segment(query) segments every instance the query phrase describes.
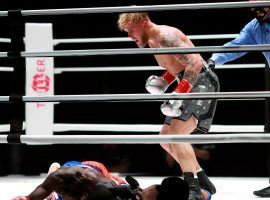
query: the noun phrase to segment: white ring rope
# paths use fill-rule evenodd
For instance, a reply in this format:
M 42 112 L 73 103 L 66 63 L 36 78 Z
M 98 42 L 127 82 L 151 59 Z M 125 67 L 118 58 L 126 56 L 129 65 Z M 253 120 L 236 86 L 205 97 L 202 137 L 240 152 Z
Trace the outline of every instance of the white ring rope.
M 270 143 L 270 133 L 259 134 L 253 133 L 248 134 L 244 133 L 240 133 L 238 134 L 219 134 L 197 135 L 20 135 L 20 142 L 30 144 L 148 144 L 171 143 L 191 143 L 195 144 L 216 143 Z M 8 143 L 8 135 L 0 135 L 0 143 Z
M 213 9 L 218 9 L 239 8 L 262 7 L 270 7 L 270 1 L 260 1 L 258 2 L 233 2 L 211 3 L 207 3 L 185 4 L 180 4 L 158 5 L 136 6 L 130 6 L 108 7 L 104 7 L 82 8 L 59 9 L 28 10 L 22 10 L 21 12 L 23 16 L 42 15 L 54 15 L 75 14 L 79 14 L 102 13 L 113 13 L 130 12 L 153 11 L 176 10 L 190 10 Z M 0 17 L 8 16 L 8 11 L 0 11 Z
M 81 124 L 61 123 L 54 123 L 53 126 L 53 131 L 56 132 L 78 131 L 95 132 L 128 132 L 157 133 L 161 130 L 162 125 L 156 124 Z M 264 125 L 212 125 L 209 132 L 213 133 L 224 133 L 224 132 L 228 133 L 235 132 L 235 133 L 244 132 L 248 133 L 249 132 L 264 132 Z M 1 124 L 0 127 L 0 132 L 9 132 L 10 130 L 10 125 L 8 124 Z M 24 121 L 23 126 L 23 130 L 25 130 L 26 126 Z
M 95 102 L 99 101 L 124 102 L 149 101 L 153 101 L 172 100 L 170 99 L 179 100 L 205 99 L 228 99 L 226 100 L 235 99 L 255 99 L 270 98 L 270 91 L 257 91 L 255 92 L 216 92 L 194 93 L 168 93 L 160 95 L 148 94 L 150 93 L 144 94 L 109 94 L 87 95 L 65 95 L 43 96 L 38 97 L 36 96 L 22 96 L 22 102 Z M 5 103 L 10 102 L 10 96 L 0 96 L 0 102 Z
M 183 93 L 179 94 L 173 93 L 168 93 L 160 95 L 148 94 L 150 93 L 144 94 L 109 94 L 87 95 L 65 95 L 43 96 L 38 97 L 36 96 L 23 96 L 22 99 L 23 102 L 90 102 L 105 101 L 120 102 L 125 101 L 125 102 L 148 101 L 172 100 L 170 99 L 180 100 L 205 99 L 253 99 L 270 98 L 270 91 L 257 91 L 255 92 L 217 92 L 195 93 Z M 4 103 L 5 102 L 10 102 L 10 96 L 0 96 L 0 102 Z
M 75 43 L 103 43 L 108 42 L 106 43 L 113 42 L 132 42 L 133 40 L 128 37 L 113 37 L 111 38 L 86 38 L 60 39 L 54 39 L 53 41 L 54 45 L 62 44 Z M 188 38 L 192 40 L 203 40 L 222 39 L 232 39 L 236 38 L 239 34 L 211 34 L 209 35 L 187 35 Z
M 248 45 L 226 46 L 206 46 L 192 47 L 184 48 L 180 47 L 170 48 L 136 48 L 114 49 L 108 49 L 74 50 L 63 50 L 43 52 L 22 52 L 20 53 L 22 57 L 53 57 L 60 56 L 86 56 L 109 55 L 128 55 L 133 54 L 131 55 L 138 54 L 184 54 L 201 53 L 228 52 L 236 52 L 259 51 L 270 51 L 270 44 L 265 44 L 263 45 Z M 8 57 L 8 52 L 0 52 L 0 57 Z
M 55 73 L 70 72 L 109 72 L 128 71 L 151 71 L 165 70 L 165 68 L 158 66 L 113 66 L 111 67 L 67 67 L 55 68 Z M 261 68 L 265 68 L 265 64 L 226 64 L 222 65 L 217 65 L 216 64 L 215 69 L 246 69 Z M 1 72 L 1 67 L 0 70 Z
M 270 96 L 270 91 L 257 91 L 255 92 L 220 92 L 198 93 L 187 93 L 175 94 L 169 93 L 160 95 L 148 94 L 117 94 L 85 95 L 63 95 L 45 96 L 41 97 L 31 96 L 23 96 L 22 101 L 25 102 L 80 102 L 87 101 L 85 102 L 108 101 L 113 101 L 117 102 L 126 101 L 128 102 L 133 101 L 151 101 L 168 100 L 172 99 L 179 100 L 205 99 L 246 99 L 246 98 L 250 99 L 254 99 L 269 98 Z M 0 102 L 9 102 L 9 97 L 7 96 L 0 96 Z
M 162 125 L 154 124 L 64 124 L 58 123 L 60 124 L 54 124 L 54 131 L 56 132 L 77 131 L 85 131 L 106 132 L 143 132 L 141 133 L 148 132 L 153 132 L 158 133 L 161 129 Z M 264 126 L 262 125 L 212 125 L 209 132 L 216 132 L 214 133 L 223 132 L 229 133 L 232 132 L 264 132 Z M 9 129 L 6 130 L 9 131 Z
M 1 68 L 0 66 L 0 71 L 5 72 L 12 72 L 15 70 L 13 69 L 15 68 L 11 67 L 2 66 Z
M 184 48 L 180 47 L 176 48 L 151 48 L 141 49 L 136 48 L 116 49 L 106 49 L 84 50 L 67 50 L 47 52 L 21 52 L 21 56 L 24 57 L 30 57 L 35 56 L 33 57 L 52 56 L 84 56 L 111 55 L 115 55 L 142 54 L 151 54 L 182 53 L 186 53 L 184 54 L 190 53 L 217 52 L 232 52 L 255 51 L 270 51 L 270 47 L 269 43 L 264 45 L 240 45 L 231 47 L 229 46 L 208 46 L 194 47 Z
M 63 67 L 55 68 L 54 71 L 55 74 L 58 74 L 66 72 L 115 72 L 134 71 L 154 71 L 165 70 L 165 68 L 158 66 L 112 66 L 110 67 Z M 261 64 L 257 63 L 258 64 L 231 64 L 217 65 L 216 64 L 215 69 L 246 69 L 261 68 L 265 68 L 265 64 Z M 6 67 L 2 66 L 4 67 L 0 67 L 0 71 L 7 72 L 12 72 L 14 71 L 13 67 Z
M 158 133 L 163 125 L 153 124 L 81 124 L 59 123 L 55 123 L 53 126 L 54 133 L 55 132 L 80 131 L 85 131 L 90 132 L 88 131 L 103 132 L 153 132 Z M 214 133 L 223 132 L 228 132 L 226 133 L 235 132 L 264 132 L 264 126 L 262 125 L 212 125 L 209 132 L 216 132 Z M 10 130 L 10 125 L 8 124 L 3 124 L 1 125 L 0 126 L 0 132 L 9 132 Z M 25 130 L 25 123 L 23 123 L 23 130 Z
M 7 38 L 0 38 L 0 42 L 3 43 L 11 43 L 11 39 Z
M 128 37 L 110 37 L 112 38 L 107 37 L 105 38 L 78 38 L 60 39 L 53 39 L 53 45 L 79 43 L 100 43 L 121 42 L 133 42 L 131 41 L 133 40 Z M 239 34 L 211 34 L 209 35 L 188 35 L 188 37 L 192 40 L 204 40 L 209 39 L 207 40 L 216 39 L 232 39 L 236 38 Z M 0 38 L 0 43 L 9 43 L 12 41 L 8 38 Z

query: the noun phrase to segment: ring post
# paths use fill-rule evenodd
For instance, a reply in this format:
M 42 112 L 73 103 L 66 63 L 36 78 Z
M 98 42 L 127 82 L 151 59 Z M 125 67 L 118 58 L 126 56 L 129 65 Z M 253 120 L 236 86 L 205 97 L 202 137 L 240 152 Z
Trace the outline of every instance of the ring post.
M 24 104 L 22 101 L 22 96 L 25 95 L 25 60 L 20 54 L 21 51 L 25 50 L 25 46 L 23 40 L 25 30 L 24 29 L 24 25 L 25 23 L 21 13 L 20 8 L 15 10 L 9 10 L 8 13 L 8 19 L 7 19 L 9 31 L 10 39 L 10 46 L 8 56 L 11 66 L 13 66 L 14 70 L 12 74 L 11 83 L 10 100 L 11 104 L 10 115 L 10 137 L 6 140 L 10 141 L 9 139 L 16 135 L 21 135 L 23 132 L 24 108 Z M 8 167 L 11 173 L 19 174 L 21 170 L 21 158 L 23 157 L 22 152 L 22 147 L 17 145 L 13 145 L 8 149 L 10 160 L 8 163 Z
M 26 59 L 26 95 L 33 96 L 38 96 L 38 97 L 54 95 L 54 57 L 31 57 Z M 38 102 L 33 103 L 26 103 L 26 135 L 53 135 L 54 109 L 54 103 Z M 37 51 L 53 51 L 53 32 L 51 23 L 26 23 L 25 32 L 25 43 L 26 51 L 36 52 Z

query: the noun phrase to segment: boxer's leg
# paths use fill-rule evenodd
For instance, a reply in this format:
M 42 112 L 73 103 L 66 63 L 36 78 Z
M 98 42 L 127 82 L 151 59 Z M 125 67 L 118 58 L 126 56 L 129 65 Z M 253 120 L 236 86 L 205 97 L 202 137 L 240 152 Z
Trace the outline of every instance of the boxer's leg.
M 184 144 L 180 143 L 182 144 L 161 144 L 161 145 L 179 164 L 184 174 L 184 175 L 191 174 L 193 175 L 185 179 L 188 182 L 190 190 L 190 195 L 189 199 L 192 199 L 203 200 L 203 195 L 200 188 L 198 179 L 193 176 L 196 175 L 198 163 L 193 149 L 191 145 L 192 144 Z M 196 126 L 197 124 L 197 120 L 192 116 L 190 116 L 189 119 L 185 120 L 174 119 L 166 118 L 165 124 L 163 126 L 161 130 L 160 134 L 190 134 Z
M 212 123 L 216 108 L 217 100 L 213 100 L 208 99 L 204 100 L 193 100 L 193 106 L 196 107 L 197 105 L 196 112 L 194 112 L 194 116 L 198 119 L 198 123 L 197 128 L 191 133 L 194 134 L 207 134 L 209 130 Z M 217 92 L 220 90 L 219 81 L 217 77 L 213 71 L 207 70 L 208 71 L 203 71 L 200 75 L 197 82 L 194 87 L 192 92 Z M 205 172 L 201 169 L 199 169 L 197 174 L 200 184 L 202 188 L 207 190 L 212 194 L 216 193 L 216 189 L 212 182 L 210 181 Z

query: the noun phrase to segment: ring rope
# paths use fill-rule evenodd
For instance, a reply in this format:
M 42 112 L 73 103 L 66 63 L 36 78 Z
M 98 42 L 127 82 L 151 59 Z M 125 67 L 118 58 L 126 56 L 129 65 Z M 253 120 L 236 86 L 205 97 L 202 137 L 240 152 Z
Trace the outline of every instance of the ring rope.
M 109 67 L 64 67 L 54 68 L 54 74 L 58 74 L 66 72 L 115 72 L 134 71 L 154 71 L 165 70 L 165 68 L 158 66 L 113 66 Z M 217 65 L 216 64 L 215 69 L 248 69 L 261 68 L 265 68 L 266 65 L 261 63 L 262 64 L 258 63 L 256 64 L 231 64 Z M 1 68 L 0 66 L 0 71 L 5 72 L 11 72 L 15 71 L 13 67 L 2 66 Z
M 63 50 L 48 52 L 21 52 L 21 56 L 25 57 L 29 57 L 56 56 L 84 56 L 89 55 L 87 56 L 93 55 L 91 56 L 104 55 L 117 55 L 122 54 L 120 55 L 135 54 L 155 54 L 178 53 L 186 53 L 184 54 L 190 53 L 188 54 L 195 53 L 203 53 L 207 52 L 211 53 L 218 52 L 232 52 L 255 51 L 270 51 L 270 47 L 269 43 L 264 45 L 239 45 L 231 47 L 227 46 L 208 46 L 194 47 L 184 48 L 180 47 L 172 48 L 152 48 L 140 49 L 136 48 L 116 49 L 106 49 L 84 50 Z
M 60 39 L 53 39 L 53 43 L 54 45 L 74 43 L 92 43 L 119 42 L 133 42 L 131 41 L 133 40 L 128 37 L 110 37 L 112 38 L 107 37 L 105 38 L 78 38 Z M 232 39 L 236 38 L 239 34 L 212 34 L 208 35 L 187 35 L 191 40 L 195 40 L 218 39 Z M 12 41 L 8 38 L 0 38 L 0 43 L 9 43 Z
M 219 92 L 201 93 L 197 93 L 167 94 L 160 95 L 146 94 L 120 94 L 106 95 L 108 94 L 102 95 L 64 95 L 46 96 L 40 97 L 24 96 L 23 99 L 24 102 L 63 102 L 68 101 L 66 102 L 77 101 L 136 101 L 141 100 L 145 101 L 156 100 L 167 100 L 176 99 L 181 100 L 204 99 L 228 99 L 255 98 L 253 99 L 260 98 L 270 98 L 270 91 L 262 91 L 260 92 Z
M 128 37 L 114 37 L 110 38 L 89 38 L 63 39 L 54 39 L 53 41 L 54 45 L 72 43 L 93 43 L 118 42 L 132 42 L 133 40 Z M 232 39 L 236 38 L 239 34 L 211 34 L 209 35 L 187 35 L 188 38 L 192 40 L 201 40 L 222 39 Z
M 107 72 L 130 71 L 149 71 L 154 70 L 152 71 L 161 70 L 165 70 L 165 68 L 158 66 L 121 66 L 123 67 L 118 66 L 114 66 L 112 67 L 67 67 L 55 68 L 55 73 L 70 72 Z M 226 64 L 222 65 L 217 65 L 216 64 L 215 69 L 246 69 L 261 68 L 265 68 L 265 64 Z M 1 67 L 0 70 L 1 72 Z
M 110 37 L 107 37 L 103 38 L 81 38 L 53 39 L 53 43 L 54 45 L 74 43 L 102 43 L 109 42 L 107 43 L 114 42 L 132 42 L 133 40 L 128 37 L 114 37 L 108 38 Z M 210 39 L 208 40 L 215 39 L 232 39 L 236 38 L 239 34 L 212 34 L 208 35 L 186 35 L 192 40 L 203 40 Z M 6 38 L 0 38 L 0 43 L 10 43 L 11 41 L 10 39 Z
M 3 43 L 11 43 L 11 39 L 7 38 L 0 38 L 0 42 Z
M 244 133 L 240 133 L 238 134 L 221 134 L 199 135 L 15 135 L 0 135 L 0 143 L 9 143 L 9 137 L 12 137 L 12 144 L 15 140 L 17 143 L 38 144 L 149 144 L 172 143 L 191 143 L 195 144 L 216 143 L 270 143 L 270 133 L 265 133 L 261 134 L 251 133 L 250 134 Z
M 98 132 L 138 132 L 157 133 L 161 130 L 162 126 L 161 124 L 106 124 L 81 124 L 61 123 L 54 123 L 53 126 L 53 131 L 56 132 L 79 131 L 85 131 L 89 132 L 93 131 Z M 264 132 L 264 125 L 212 125 L 209 131 L 211 133 L 225 133 L 223 132 L 229 133 L 236 132 L 234 133 L 244 132 L 248 133 L 249 132 Z M 10 130 L 10 124 L 1 124 L 0 127 L 0 132 L 9 132 Z M 23 131 L 24 129 L 25 131 L 26 127 L 25 121 L 23 124 Z
M 131 55 L 138 54 L 188 54 L 199 53 L 204 53 L 209 52 L 207 53 L 222 52 L 235 52 L 258 51 L 270 51 L 270 47 L 269 43 L 264 45 L 248 45 L 226 46 L 206 46 L 194 47 L 184 48 L 180 47 L 170 48 L 139 48 L 111 49 L 106 49 L 84 50 L 63 50 L 43 52 L 22 52 L 20 53 L 22 57 L 37 57 L 70 56 L 86 56 L 109 55 L 124 55 L 133 54 Z M 8 57 L 8 52 L 0 52 L 0 57 Z
M 260 1 L 258 2 L 233 2 L 211 3 L 207 3 L 185 4 L 176 4 L 162 5 L 140 6 L 130 6 L 108 7 L 104 7 L 82 8 L 59 9 L 28 10 L 21 10 L 22 16 L 45 15 L 56 15 L 75 14 L 79 14 L 102 13 L 113 13 L 130 12 L 153 11 L 176 10 L 190 10 L 213 9 L 218 9 L 239 8 L 262 7 L 270 7 L 270 1 Z M 8 11 L 0 11 L 0 17 L 8 16 Z
M 2 66 L 1 68 L 0 66 L 0 71 L 3 72 L 13 72 L 14 70 L 14 68 L 12 67 Z
M 77 131 L 93 131 L 98 132 L 96 131 L 105 132 L 153 132 L 157 133 L 161 130 L 162 126 L 163 125 L 153 124 L 75 124 L 57 123 L 59 124 L 54 124 L 54 131 L 56 132 Z M 216 133 L 221 132 L 225 133 L 224 132 L 228 133 L 233 132 L 237 133 L 242 132 L 264 132 L 264 125 L 212 125 L 209 132 Z
M 255 99 L 270 98 L 270 91 L 257 91 L 255 92 L 217 92 L 195 93 L 183 93 L 179 94 L 173 93 L 168 93 L 160 95 L 148 94 L 116 94 L 82 95 L 65 95 L 43 96 L 38 97 L 36 96 L 22 96 L 22 102 L 91 102 L 104 101 L 121 102 L 125 101 L 126 102 L 147 101 L 151 101 L 172 100 L 170 99 L 179 100 L 205 99 L 229 99 L 227 100 L 234 99 Z M 0 96 L 0 103 L 10 102 L 10 96 Z

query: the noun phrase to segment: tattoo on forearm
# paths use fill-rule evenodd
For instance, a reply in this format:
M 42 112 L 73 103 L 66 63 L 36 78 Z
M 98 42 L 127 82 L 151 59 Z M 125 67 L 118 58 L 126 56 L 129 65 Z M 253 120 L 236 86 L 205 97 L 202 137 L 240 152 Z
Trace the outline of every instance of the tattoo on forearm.
M 197 71 L 189 70 L 186 69 L 184 75 L 184 77 L 183 78 L 187 80 L 190 84 L 194 85 L 197 79 L 198 74 L 195 72 Z
M 186 66 L 185 71 L 183 78 L 187 80 L 187 81 L 193 85 L 195 84 L 197 77 L 199 72 L 196 66 L 196 62 L 194 56 L 190 55 L 180 55 L 179 58 L 180 62 L 181 62 Z

